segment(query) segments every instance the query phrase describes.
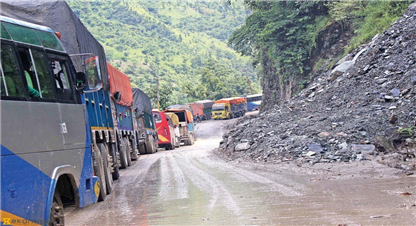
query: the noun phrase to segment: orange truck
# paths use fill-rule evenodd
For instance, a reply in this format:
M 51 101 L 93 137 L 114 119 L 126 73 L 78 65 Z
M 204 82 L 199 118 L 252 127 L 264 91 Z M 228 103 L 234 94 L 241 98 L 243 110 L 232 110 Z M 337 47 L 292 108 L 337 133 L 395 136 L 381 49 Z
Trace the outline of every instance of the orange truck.
M 212 106 L 212 117 L 214 120 L 219 119 L 232 119 L 232 118 L 244 116 L 247 111 L 247 102 L 245 97 L 234 97 L 230 98 L 226 98 L 215 101 L 213 105 Z

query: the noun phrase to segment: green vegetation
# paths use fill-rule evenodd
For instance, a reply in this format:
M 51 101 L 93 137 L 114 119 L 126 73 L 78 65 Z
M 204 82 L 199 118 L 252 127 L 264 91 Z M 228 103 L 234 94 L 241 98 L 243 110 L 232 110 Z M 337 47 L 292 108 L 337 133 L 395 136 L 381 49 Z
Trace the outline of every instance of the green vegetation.
M 345 24 L 351 24 L 355 31 L 356 36 L 353 37 L 349 45 L 346 49 L 346 53 L 347 53 L 356 48 L 361 44 L 369 42 L 375 35 L 384 31 L 395 21 L 402 15 L 412 1 L 343 1 L 339 2 L 332 2 L 327 5 L 329 8 L 329 13 L 332 20 L 341 22 Z
M 270 98 L 266 98 L 266 105 L 272 106 L 288 99 L 302 88 L 305 80 L 309 79 L 312 65 L 311 54 L 317 46 L 319 32 L 334 22 L 340 23 L 347 27 L 352 27 L 356 33 L 346 51 L 350 51 L 359 45 L 367 42 L 376 34 L 384 30 L 401 15 L 412 1 L 405 1 L 398 2 L 390 1 L 333 1 L 329 2 L 319 1 L 261 1 L 245 0 L 244 2 L 252 12 L 242 27 L 233 32 L 228 42 L 229 46 L 233 48 L 244 56 L 248 56 L 252 58 L 254 66 L 258 68 L 259 76 L 263 77 L 268 86 L 263 88 L 265 93 L 271 92 Z M 229 1 L 234 4 L 240 1 Z M 318 58 L 315 62 L 322 63 Z
M 246 16 L 247 9 L 242 2 L 230 5 L 223 1 L 196 2 L 192 1 L 164 1 L 148 0 L 146 1 L 67 1 L 72 9 L 98 41 L 104 46 L 108 62 L 130 77 L 133 86 L 142 89 L 152 97 L 156 98 L 156 77 L 160 78 L 160 87 L 161 103 L 163 107 L 177 103 L 186 103 L 194 100 L 224 96 L 250 94 L 245 73 L 247 72 L 253 84 L 259 84 L 259 80 L 252 68 L 249 57 L 242 57 L 226 45 L 226 41 L 233 30 L 242 25 Z M 207 68 L 217 70 L 211 66 L 214 61 L 228 70 L 221 69 L 223 78 L 216 95 L 211 95 L 212 90 L 206 89 L 203 79 Z M 212 74 L 219 74 L 213 70 Z M 156 103 L 154 98 L 152 104 Z
M 398 132 L 399 133 L 405 136 L 409 136 L 408 137 L 414 138 L 416 133 L 416 126 L 410 126 L 410 127 L 399 129 Z

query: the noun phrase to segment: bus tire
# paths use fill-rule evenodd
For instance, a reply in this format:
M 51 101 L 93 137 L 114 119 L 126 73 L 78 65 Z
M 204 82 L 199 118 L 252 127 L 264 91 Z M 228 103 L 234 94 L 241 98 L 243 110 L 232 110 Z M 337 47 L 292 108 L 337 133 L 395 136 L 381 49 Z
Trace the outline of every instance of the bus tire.
M 126 145 L 123 140 L 124 139 L 120 139 L 119 141 L 119 145 L 120 149 L 119 147 L 120 159 L 120 168 L 122 169 L 126 169 L 128 167 L 127 156 Z
M 99 179 L 99 187 L 100 193 L 98 199 L 98 201 L 104 201 L 106 197 L 107 191 L 105 179 L 105 174 L 103 165 L 103 161 L 101 153 L 99 150 L 94 150 L 94 170 L 95 174 Z
M 56 189 L 55 191 L 49 217 L 48 226 L 63 225 L 65 225 L 65 219 L 63 205 L 59 192 Z
M 131 153 L 132 155 L 131 149 L 132 147 L 128 138 L 126 137 L 124 137 L 124 141 L 126 148 L 126 154 L 128 166 L 131 166 Z
M 120 176 L 120 168 L 119 170 L 120 164 L 120 156 L 117 150 L 116 149 L 116 144 L 114 143 L 110 143 L 110 149 L 111 155 L 113 158 L 113 172 L 112 174 L 113 180 L 117 180 Z
M 112 191 L 114 184 L 114 183 L 111 171 L 112 164 L 109 160 L 109 154 L 108 147 L 106 143 L 99 143 L 98 146 L 101 152 L 103 161 L 104 173 L 106 186 L 106 190 L 107 194 L 110 194 Z

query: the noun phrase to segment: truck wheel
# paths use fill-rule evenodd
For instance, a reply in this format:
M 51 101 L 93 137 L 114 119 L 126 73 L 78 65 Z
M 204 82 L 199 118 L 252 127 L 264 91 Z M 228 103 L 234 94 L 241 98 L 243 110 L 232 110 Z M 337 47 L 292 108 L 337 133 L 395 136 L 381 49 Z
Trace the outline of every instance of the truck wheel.
M 176 143 L 176 148 L 179 148 L 180 147 L 180 143 L 181 143 L 179 138 L 176 137 L 175 139 L 176 139 L 175 145 Z
M 110 157 L 106 143 L 99 143 L 98 146 L 101 152 L 103 161 L 104 173 L 106 186 L 106 190 L 107 194 L 110 194 L 113 188 L 113 181 L 111 169 L 112 167 L 112 162 L 109 161 L 109 157 Z
M 120 176 L 120 169 L 119 171 L 120 163 L 120 156 L 117 150 L 116 149 L 116 144 L 114 143 L 110 143 L 110 152 L 113 159 L 113 172 L 112 174 L 113 180 L 117 180 Z
M 128 166 L 131 166 L 131 145 L 129 139 L 126 137 L 124 137 L 124 141 L 126 148 L 126 154 Z
M 98 201 L 104 201 L 106 197 L 107 191 L 105 179 L 105 174 L 104 170 L 103 159 L 100 150 L 95 150 L 93 151 L 94 161 L 94 171 L 95 175 L 99 178 L 99 187 L 100 193 L 98 199 Z
M 149 141 L 146 145 L 146 150 L 147 154 L 151 154 L 155 153 L 155 148 L 153 136 L 150 136 L 149 139 Z
M 120 159 L 121 159 L 120 164 L 120 168 L 122 169 L 126 169 L 128 167 L 127 156 L 126 145 L 123 140 L 124 139 L 120 139 L 119 141 L 119 145 L 120 149 L 119 147 Z
M 131 160 L 135 161 L 138 160 L 139 156 L 138 149 L 136 143 L 136 141 L 134 140 L 132 140 L 132 147 L 133 151 L 131 156 Z
M 55 191 L 53 201 L 50 211 L 49 220 L 48 225 L 50 226 L 61 225 L 65 225 L 64 220 L 65 220 L 64 213 L 63 204 L 59 193 L 56 189 Z
M 185 145 L 191 145 L 191 134 L 185 142 Z
M 190 138 L 190 145 L 193 145 L 195 140 L 194 135 L 191 135 Z
M 141 155 L 146 154 L 146 147 L 145 143 L 141 143 L 143 144 L 139 145 L 139 152 Z
M 174 150 L 176 147 L 176 138 L 173 136 L 171 136 L 171 139 L 170 150 Z

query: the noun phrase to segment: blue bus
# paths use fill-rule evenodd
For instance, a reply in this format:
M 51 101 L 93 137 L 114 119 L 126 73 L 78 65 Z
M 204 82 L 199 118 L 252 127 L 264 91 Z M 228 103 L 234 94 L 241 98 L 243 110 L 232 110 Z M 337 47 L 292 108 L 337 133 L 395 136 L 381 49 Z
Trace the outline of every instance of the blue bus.
M 40 225 L 64 225 L 63 206 L 70 205 L 81 208 L 97 202 L 105 180 L 106 162 L 96 142 L 93 138 L 86 109 L 85 95 L 96 95 L 101 88 L 97 59 L 93 56 L 87 56 L 83 62 L 83 72 L 76 72 L 72 61 L 54 31 L 47 27 L 1 16 L 1 79 L 1 125 L 1 221 L 3 225 L 27 224 Z
M 253 95 L 249 95 L 245 96 L 247 101 L 247 110 L 250 111 L 259 110 L 262 100 L 262 94 L 251 94 Z

